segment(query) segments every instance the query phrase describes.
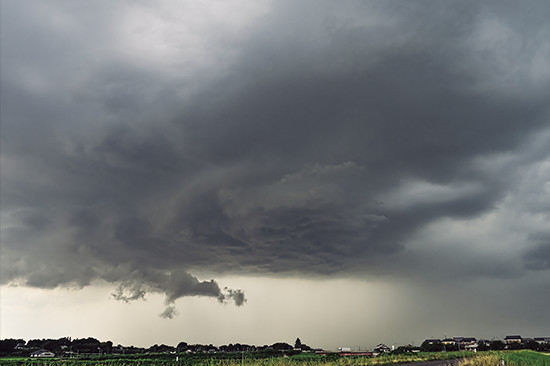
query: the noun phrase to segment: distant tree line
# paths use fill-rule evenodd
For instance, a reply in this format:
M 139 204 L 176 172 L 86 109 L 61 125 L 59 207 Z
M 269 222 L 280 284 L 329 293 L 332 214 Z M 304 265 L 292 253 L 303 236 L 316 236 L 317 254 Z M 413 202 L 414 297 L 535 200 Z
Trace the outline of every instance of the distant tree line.
M 108 354 L 113 352 L 113 345 L 112 341 L 102 342 L 94 338 L 71 339 L 69 336 L 57 339 L 32 339 L 27 342 L 22 339 L 8 339 L 0 340 L 0 356 L 5 355 L 26 355 L 38 349 L 46 349 L 57 354 L 71 354 L 75 353 L 92 354 Z
M 186 342 L 180 342 L 176 347 L 163 344 L 156 344 L 148 348 L 144 348 L 131 346 L 114 345 L 111 341 L 102 342 L 94 338 L 71 339 L 71 337 L 65 337 L 57 339 L 32 339 L 27 342 L 23 339 L 6 339 L 0 340 L 0 357 L 5 356 L 28 356 L 33 352 L 40 349 L 45 349 L 53 352 L 59 356 L 72 356 L 98 354 L 98 355 L 111 354 L 165 353 L 176 353 L 189 352 L 198 353 L 221 352 L 253 352 L 255 351 L 276 352 L 304 351 L 311 350 L 311 347 L 303 344 L 298 337 L 294 346 L 284 342 L 278 342 L 271 345 L 258 346 L 238 343 L 219 346 L 198 344 L 189 344 Z

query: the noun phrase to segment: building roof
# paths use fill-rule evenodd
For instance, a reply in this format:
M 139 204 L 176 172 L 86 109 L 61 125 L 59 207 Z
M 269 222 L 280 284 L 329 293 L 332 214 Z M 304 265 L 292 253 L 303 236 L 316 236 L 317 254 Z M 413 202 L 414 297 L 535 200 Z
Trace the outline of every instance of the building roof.
M 511 336 L 507 336 L 506 335 L 505 340 L 517 339 L 521 339 L 520 340 L 523 338 L 519 335 L 509 335 Z
M 51 354 L 55 354 L 53 352 L 45 349 L 40 349 L 31 353 L 31 357 L 33 355 L 37 356 L 36 355 L 46 354 L 45 353 Z

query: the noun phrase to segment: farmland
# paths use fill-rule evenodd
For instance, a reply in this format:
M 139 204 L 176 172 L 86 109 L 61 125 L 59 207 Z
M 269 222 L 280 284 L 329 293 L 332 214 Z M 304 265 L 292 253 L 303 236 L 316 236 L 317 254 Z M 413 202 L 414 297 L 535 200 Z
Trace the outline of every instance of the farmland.
M 531 351 L 492 351 L 475 353 L 469 352 L 422 353 L 403 355 L 383 355 L 379 357 L 342 357 L 337 354 L 325 356 L 308 353 L 297 354 L 286 357 L 257 353 L 232 353 L 220 355 L 196 354 L 153 354 L 122 356 L 99 356 L 74 359 L 53 358 L 49 359 L 14 358 L 0 358 L 0 364 L 4 366 L 62 366 L 85 365 L 116 366 L 185 366 L 189 365 L 210 366 L 308 366 L 316 365 L 337 366 L 381 366 L 426 361 L 454 359 L 461 359 L 459 366 L 500 366 L 503 360 L 507 366 L 550 366 L 550 356 Z
M 489 352 L 481 354 L 477 357 L 466 359 L 459 363 L 459 366 L 484 366 L 501 365 L 503 361 L 504 365 L 523 366 L 550 366 L 550 356 L 538 352 L 528 351 L 513 351 L 509 352 Z

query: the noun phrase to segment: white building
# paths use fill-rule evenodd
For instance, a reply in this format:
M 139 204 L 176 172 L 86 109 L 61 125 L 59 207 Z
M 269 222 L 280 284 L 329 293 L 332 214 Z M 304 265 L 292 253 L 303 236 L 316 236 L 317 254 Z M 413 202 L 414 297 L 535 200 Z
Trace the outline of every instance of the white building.
M 40 350 L 34 352 L 29 356 L 34 357 L 40 358 L 47 357 L 55 357 L 55 354 L 52 352 L 44 349 L 40 349 Z

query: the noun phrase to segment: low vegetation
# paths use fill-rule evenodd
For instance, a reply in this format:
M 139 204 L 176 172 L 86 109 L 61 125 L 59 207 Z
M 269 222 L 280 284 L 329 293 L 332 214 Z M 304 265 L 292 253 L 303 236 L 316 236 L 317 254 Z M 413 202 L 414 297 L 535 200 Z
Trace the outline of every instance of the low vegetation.
M 503 361 L 505 366 L 550 366 L 550 357 L 541 353 L 530 351 L 491 351 L 474 353 L 469 352 L 425 353 L 393 355 L 388 354 L 377 357 L 347 357 L 336 354 L 324 356 L 311 353 L 301 354 L 285 357 L 264 357 L 251 353 L 235 353 L 223 355 L 206 355 L 179 354 L 173 355 L 159 354 L 141 355 L 134 357 L 99 357 L 79 359 L 41 359 L 19 358 L 0 358 L 0 364 L 7 366 L 69 366 L 84 365 L 115 366 L 188 366 L 192 365 L 205 366 L 311 366 L 315 365 L 328 366 L 383 366 L 424 361 L 460 359 L 458 366 L 501 366 Z
M 164 345 L 156 345 L 146 348 L 115 346 L 110 341 L 102 342 L 94 338 L 73 339 L 66 337 L 55 340 L 49 339 L 37 339 L 26 342 L 19 339 L 0 340 L 0 366 L 71 366 L 76 365 L 123 366 L 309 366 L 317 365 L 326 366 L 386 366 L 428 361 L 447 361 L 454 366 L 550 366 L 550 356 L 544 354 L 550 344 L 545 343 L 529 342 L 512 346 L 525 349 L 502 350 L 505 346 L 502 341 L 480 342 L 480 346 L 485 346 L 491 349 L 479 352 L 467 351 L 449 351 L 449 347 L 438 340 L 426 340 L 419 348 L 411 345 L 397 347 L 393 350 L 381 343 L 372 352 L 354 353 L 348 350 L 341 353 L 324 352 L 318 348 L 317 352 L 297 338 L 293 346 L 284 342 L 278 342 L 271 345 L 257 346 L 238 343 L 220 346 L 180 343 L 176 347 Z M 33 356 L 44 356 L 49 354 L 58 356 L 50 358 L 32 357 Z
M 484 354 L 481 354 L 475 357 L 461 360 L 457 366 L 499 366 L 503 365 L 510 366 L 550 366 L 550 356 L 541 353 L 530 351 L 510 351 L 506 352 L 492 352 Z

